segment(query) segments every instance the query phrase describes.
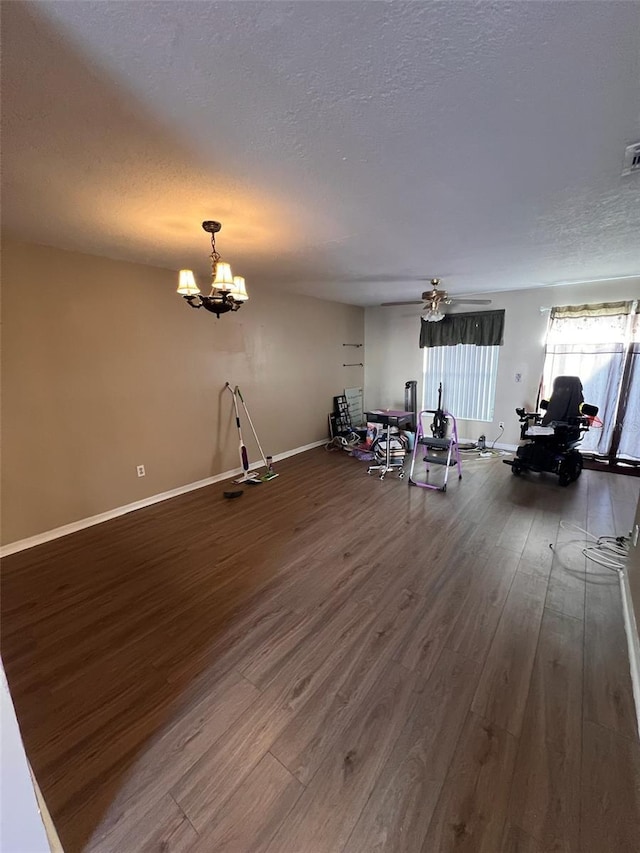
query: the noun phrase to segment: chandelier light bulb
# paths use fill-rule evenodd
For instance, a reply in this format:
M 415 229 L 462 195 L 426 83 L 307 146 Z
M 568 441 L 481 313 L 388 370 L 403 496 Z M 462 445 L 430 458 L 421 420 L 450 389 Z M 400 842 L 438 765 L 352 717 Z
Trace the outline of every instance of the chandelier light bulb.
M 249 299 L 246 289 L 245 281 L 244 277 L 238 276 L 233 277 L 233 289 L 232 293 L 235 300 L 243 302 Z
M 177 290 L 177 293 L 184 296 L 194 296 L 200 293 L 200 291 L 195 281 L 193 271 L 184 269 L 179 271 L 179 282 Z
M 233 290 L 234 281 L 231 269 L 230 264 L 219 260 L 216 265 L 215 276 L 213 282 L 213 288 L 220 290 L 225 290 L 229 291 Z

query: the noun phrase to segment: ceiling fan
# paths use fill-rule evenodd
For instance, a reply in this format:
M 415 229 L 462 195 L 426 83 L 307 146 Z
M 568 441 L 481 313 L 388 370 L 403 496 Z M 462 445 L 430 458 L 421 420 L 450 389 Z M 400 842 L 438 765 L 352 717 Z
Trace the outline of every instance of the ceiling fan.
M 440 289 L 441 279 L 434 278 L 429 281 L 433 290 L 423 292 L 421 301 L 403 301 L 382 303 L 382 307 L 405 305 L 417 305 L 425 303 L 422 317 L 428 321 L 435 322 L 442 320 L 445 315 L 441 308 L 442 305 L 461 304 L 491 304 L 491 299 L 469 299 L 464 297 L 460 298 L 450 297 L 445 289 Z

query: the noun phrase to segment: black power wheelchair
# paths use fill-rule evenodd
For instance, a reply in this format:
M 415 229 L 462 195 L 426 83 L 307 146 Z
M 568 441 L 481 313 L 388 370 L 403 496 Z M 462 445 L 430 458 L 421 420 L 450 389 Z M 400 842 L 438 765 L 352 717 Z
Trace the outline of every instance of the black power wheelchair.
M 521 440 L 528 442 L 518 448 L 515 459 L 502 461 L 511 466 L 513 474 L 519 476 L 523 471 L 548 472 L 559 475 L 559 486 L 567 486 L 582 474 L 583 462 L 582 456 L 576 448 L 598 412 L 598 407 L 584 403 L 582 383 L 577 376 L 559 376 L 554 381 L 552 395 L 548 401 L 542 400 L 539 407 L 545 411 L 544 415 L 525 411 L 523 407 L 516 410 L 521 426 Z M 543 431 L 539 427 L 548 428 Z

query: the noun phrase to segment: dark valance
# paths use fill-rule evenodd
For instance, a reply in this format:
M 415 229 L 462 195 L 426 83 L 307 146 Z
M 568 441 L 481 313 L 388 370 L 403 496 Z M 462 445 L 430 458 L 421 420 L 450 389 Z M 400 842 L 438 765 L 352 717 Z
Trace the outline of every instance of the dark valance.
M 421 318 L 420 347 L 454 346 L 460 344 L 469 344 L 479 346 L 497 346 L 503 344 L 505 310 L 450 314 L 445 316 L 443 320 L 431 323 Z

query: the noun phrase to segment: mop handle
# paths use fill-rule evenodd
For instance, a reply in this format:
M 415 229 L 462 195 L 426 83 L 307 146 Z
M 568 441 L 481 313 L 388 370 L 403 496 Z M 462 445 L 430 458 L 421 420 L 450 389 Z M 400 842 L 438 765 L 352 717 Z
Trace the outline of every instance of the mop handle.
M 227 381 L 225 386 L 232 394 L 234 405 L 236 423 L 239 440 L 239 455 L 241 466 L 246 473 L 249 469 L 249 463 L 247 450 L 243 440 L 241 425 L 237 403 L 236 394 Z
M 255 440 L 264 463 L 267 468 L 269 467 L 265 454 L 259 440 L 253 423 L 246 404 L 242 396 L 239 386 L 236 385 L 235 392 L 239 397 L 243 407 L 252 431 Z
M 232 394 L 234 406 L 235 413 L 236 425 L 239 431 L 241 430 L 241 427 L 237 402 L 235 393 L 231 386 L 229 382 L 225 382 L 225 386 Z

